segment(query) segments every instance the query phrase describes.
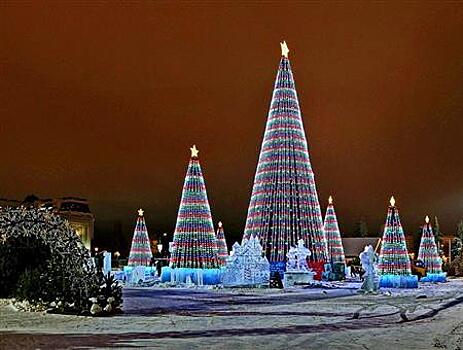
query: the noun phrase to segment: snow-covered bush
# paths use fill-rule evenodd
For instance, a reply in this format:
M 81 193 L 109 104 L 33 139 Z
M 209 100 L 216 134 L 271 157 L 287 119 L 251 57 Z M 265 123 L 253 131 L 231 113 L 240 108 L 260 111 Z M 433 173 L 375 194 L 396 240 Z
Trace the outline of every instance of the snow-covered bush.
M 0 208 L 0 297 L 14 297 L 20 300 L 26 300 L 31 303 L 39 303 L 57 312 L 88 313 L 93 304 L 91 298 L 106 298 L 104 303 L 100 300 L 99 304 L 104 308 L 107 304 L 111 304 L 110 313 L 117 310 L 122 302 L 121 293 L 121 286 L 116 283 L 111 282 L 109 288 L 102 274 L 98 274 L 91 261 L 89 250 L 85 248 L 77 235 L 66 220 L 46 209 L 31 207 L 20 207 L 16 208 Z

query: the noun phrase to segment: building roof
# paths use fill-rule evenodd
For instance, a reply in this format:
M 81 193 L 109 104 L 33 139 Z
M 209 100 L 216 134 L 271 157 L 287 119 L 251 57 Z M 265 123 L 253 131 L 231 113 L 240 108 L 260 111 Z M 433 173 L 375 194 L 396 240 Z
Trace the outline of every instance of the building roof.
M 357 257 L 364 249 L 368 245 L 372 245 L 376 252 L 379 252 L 381 239 L 378 237 L 354 237 L 352 238 L 342 238 L 343 245 L 346 258 L 347 257 Z

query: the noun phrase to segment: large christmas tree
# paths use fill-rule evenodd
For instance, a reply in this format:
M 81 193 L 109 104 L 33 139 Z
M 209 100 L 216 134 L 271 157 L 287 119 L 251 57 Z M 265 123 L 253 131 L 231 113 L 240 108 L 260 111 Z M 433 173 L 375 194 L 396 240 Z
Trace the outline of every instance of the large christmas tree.
M 146 266 L 150 265 L 152 254 L 148 233 L 142 209 L 138 209 L 138 216 L 134 233 L 128 262 L 128 266 Z
M 446 279 L 446 274 L 442 270 L 442 260 L 439 256 L 434 234 L 427 215 L 425 219 L 425 224 L 422 230 L 422 235 L 418 255 L 418 259 L 424 263 L 427 272 L 426 277 L 422 278 L 421 281 L 444 282 Z
M 170 267 L 175 268 L 214 269 L 219 267 L 217 241 L 213 225 L 205 184 L 198 157 L 198 151 L 194 145 L 191 149 L 191 157 L 186 174 L 173 240 L 172 251 L 170 261 Z
M 400 219 L 398 210 L 396 206 L 394 197 L 391 197 L 384 229 L 378 266 L 380 276 L 380 287 L 413 288 L 417 288 L 417 276 L 411 275 L 411 263 L 407 248 L 404 234 Z
M 219 264 L 222 266 L 226 264 L 226 262 L 228 255 L 228 250 L 224 233 L 224 230 L 222 222 L 219 222 L 216 236 L 217 240 L 218 248 L 218 254 Z
M 312 261 L 323 263 L 328 261 L 326 241 L 323 230 L 322 216 L 316 189 L 314 175 L 309 158 L 308 147 L 296 90 L 288 55 L 289 51 L 284 41 L 282 46 L 282 55 L 275 83 L 263 140 L 253 186 L 244 234 L 244 239 L 249 239 L 252 234 L 260 238 L 264 249 L 271 262 L 281 262 L 286 260 L 286 255 L 290 247 L 297 244 L 298 239 L 303 239 L 306 245 L 312 253 L 311 257 Z
M 326 237 L 327 241 L 328 253 L 331 264 L 337 263 L 341 263 L 345 264 L 345 256 L 340 232 L 336 214 L 335 211 L 332 197 L 330 196 L 328 201 L 328 205 L 324 221 L 324 230 Z

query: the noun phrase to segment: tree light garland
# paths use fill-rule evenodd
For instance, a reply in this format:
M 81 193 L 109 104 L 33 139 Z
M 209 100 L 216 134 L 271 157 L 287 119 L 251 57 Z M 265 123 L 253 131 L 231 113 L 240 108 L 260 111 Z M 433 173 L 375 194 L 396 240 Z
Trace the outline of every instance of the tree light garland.
M 326 240 L 323 230 L 322 216 L 316 189 L 314 175 L 310 161 L 307 142 L 303 125 L 297 94 L 288 56 L 289 51 L 284 41 L 282 45 L 282 54 L 276 79 L 252 191 L 243 239 L 249 239 L 253 235 L 260 238 L 263 248 L 271 263 L 276 262 L 284 262 L 290 247 L 296 245 L 299 239 L 303 239 L 305 244 L 312 252 L 311 261 L 323 263 L 328 261 Z
M 418 260 L 421 260 L 424 264 L 426 268 L 426 276 L 420 280 L 423 282 L 446 282 L 446 274 L 442 270 L 442 260 L 439 256 L 434 234 L 428 216 L 426 216 L 422 231 L 422 235 L 419 248 L 418 256 Z
M 345 264 L 345 255 L 338 223 L 337 218 L 335 211 L 332 197 L 330 196 L 328 201 L 328 205 L 324 221 L 324 231 L 326 236 L 328 249 L 328 253 L 330 260 L 331 264 L 337 263 L 341 263 Z
M 417 276 L 411 275 L 411 265 L 404 234 L 399 215 L 398 210 L 395 205 L 395 198 L 391 197 L 383 235 L 379 259 L 378 268 L 380 276 L 380 287 L 413 288 L 417 288 Z
M 186 174 L 173 240 L 172 251 L 170 261 L 170 267 L 176 268 L 214 269 L 219 267 L 217 241 L 213 226 L 210 208 L 207 195 L 206 188 L 198 157 L 199 152 L 195 145 L 191 149 L 191 157 Z
M 128 262 L 128 266 L 149 266 L 152 258 L 152 253 L 147 229 L 142 209 L 138 209 L 138 216 L 134 233 Z

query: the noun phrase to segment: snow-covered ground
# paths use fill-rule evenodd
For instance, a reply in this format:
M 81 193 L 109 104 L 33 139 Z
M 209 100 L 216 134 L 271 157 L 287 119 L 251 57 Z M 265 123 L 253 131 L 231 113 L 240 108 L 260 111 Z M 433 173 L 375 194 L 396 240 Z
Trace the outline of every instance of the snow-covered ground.
M 315 349 L 430 349 L 438 348 L 460 349 L 463 342 L 463 280 L 453 280 L 441 285 L 421 285 L 417 290 L 389 290 L 377 295 L 356 295 L 356 283 L 336 284 L 324 289 L 313 288 L 288 290 L 250 289 L 231 290 L 147 288 L 125 288 L 124 315 L 109 318 L 96 318 L 21 312 L 6 303 L 0 303 L 0 349 L 108 348 L 113 347 L 123 348 L 170 349 L 288 349 L 292 348 Z

